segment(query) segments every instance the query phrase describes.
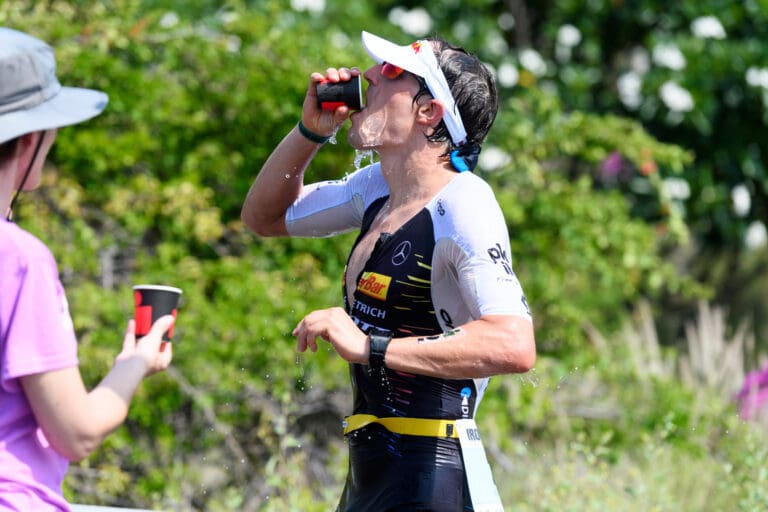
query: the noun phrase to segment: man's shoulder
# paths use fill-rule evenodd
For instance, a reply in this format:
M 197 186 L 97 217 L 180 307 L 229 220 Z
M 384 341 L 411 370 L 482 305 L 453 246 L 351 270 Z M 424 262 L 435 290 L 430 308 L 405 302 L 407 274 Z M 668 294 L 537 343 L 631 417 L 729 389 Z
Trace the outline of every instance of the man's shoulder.
M 469 172 L 464 172 L 455 177 L 435 198 L 435 202 L 438 207 L 438 214 L 440 211 L 440 203 L 444 207 L 450 205 L 454 211 L 479 211 L 489 207 L 497 209 L 498 205 L 494 192 L 491 187 L 484 179 Z
M 489 191 L 492 191 L 490 184 L 483 178 L 474 172 L 463 172 L 459 174 L 459 178 L 463 180 L 469 186 L 477 187 L 477 188 Z
M 434 225 L 436 238 L 446 237 L 457 238 L 472 238 L 476 233 L 489 230 L 497 226 L 501 229 L 504 225 L 503 215 L 492 188 L 485 180 L 469 172 L 459 174 L 450 184 L 434 197 L 428 206 Z M 484 229 L 478 229 L 481 225 Z

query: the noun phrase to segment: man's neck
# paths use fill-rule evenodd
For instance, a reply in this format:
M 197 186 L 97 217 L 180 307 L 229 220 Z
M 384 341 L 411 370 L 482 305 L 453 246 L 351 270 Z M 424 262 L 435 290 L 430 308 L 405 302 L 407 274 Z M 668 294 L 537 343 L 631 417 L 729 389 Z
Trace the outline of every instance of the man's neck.
M 390 188 L 390 208 L 395 209 L 415 203 L 424 204 L 433 197 L 448 183 L 457 175 L 448 161 L 436 151 L 413 154 L 407 159 L 388 159 L 383 155 L 381 162 L 382 173 Z

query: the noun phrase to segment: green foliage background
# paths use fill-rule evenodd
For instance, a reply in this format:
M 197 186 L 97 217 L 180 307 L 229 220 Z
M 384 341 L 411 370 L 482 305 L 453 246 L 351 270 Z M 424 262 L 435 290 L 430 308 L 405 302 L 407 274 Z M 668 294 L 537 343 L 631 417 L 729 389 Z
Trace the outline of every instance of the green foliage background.
M 131 304 L 131 285 L 140 282 L 164 282 L 184 288 L 171 371 L 149 379 L 139 390 L 127 421 L 93 456 L 71 468 L 64 492 L 74 502 L 174 510 L 331 510 L 335 504 L 345 475 L 346 455 L 339 424 L 351 405 L 346 365 L 329 350 L 298 356 L 289 332 L 306 312 L 340 303 L 341 274 L 352 234 L 326 240 L 255 239 L 240 224 L 239 210 L 248 187 L 269 152 L 298 119 L 309 72 L 339 65 L 369 65 L 357 38 L 363 28 L 404 43 L 413 38 L 386 19 L 396 3 L 326 0 L 323 12 L 293 8 L 287 0 L 212 2 L 113 0 L 104 2 L 7 0 L 0 4 L 0 24 L 30 32 L 56 47 L 61 82 L 108 91 L 111 99 L 105 114 L 90 122 L 60 131 L 40 191 L 24 196 L 15 218 L 51 246 L 66 287 L 80 343 L 81 371 L 92 386 L 110 369 Z M 767 506 L 764 432 L 742 423 L 722 392 L 685 386 L 673 373 L 648 376 L 616 336 L 641 298 L 654 299 L 660 311 L 685 312 L 697 299 L 722 296 L 722 276 L 740 266 L 751 277 L 765 257 L 746 256 L 736 240 L 743 227 L 727 210 L 723 197 L 732 183 L 717 174 L 723 155 L 754 154 L 754 145 L 740 146 L 734 132 L 721 147 L 717 119 L 705 115 L 720 106 L 710 81 L 701 86 L 704 109 L 670 128 L 663 115 L 639 116 L 620 108 L 607 82 L 616 51 L 656 38 L 660 29 L 671 39 L 699 10 L 700 2 L 667 13 L 664 3 L 581 2 L 533 3 L 475 0 L 427 6 L 437 32 L 451 39 L 462 23 L 472 28 L 460 42 L 495 66 L 514 58 L 514 44 L 536 46 L 546 57 L 557 27 L 566 21 L 580 25 L 585 38 L 583 55 L 544 78 L 502 91 L 502 109 L 487 144 L 510 155 L 502 168 L 479 172 L 494 186 L 508 222 L 516 268 L 534 312 L 539 353 L 536 370 L 527 375 L 493 378 L 479 417 L 499 487 L 510 510 L 759 510 Z M 311 179 L 335 178 L 354 169 L 355 155 L 344 145 L 344 130 L 312 162 Z M 664 193 L 663 179 L 676 176 L 717 190 L 715 203 L 698 198 L 680 205 Z M 633 188 L 607 185 L 597 178 L 601 162 L 618 151 L 632 174 Z M 524 8 L 531 20 L 528 40 L 499 29 L 498 16 Z M 662 320 L 663 350 L 673 358 L 680 350 L 679 317 Z M 751 186 L 765 196 L 764 155 L 753 158 Z M 735 299 L 743 314 L 765 309 L 749 288 Z M 510 50 L 501 56 L 484 51 L 492 34 L 507 38 Z M 749 43 L 762 35 L 758 24 L 741 33 L 748 57 L 760 61 Z M 723 49 L 712 80 L 734 80 Z M 739 15 L 729 3 L 732 22 L 765 13 L 747 1 Z M 640 26 L 620 41 L 612 23 Z M 764 116 L 753 115 L 748 130 L 765 133 Z M 601 349 L 589 335 L 593 328 L 613 341 Z M 698 260 L 679 256 L 707 253 L 707 272 L 699 271 Z M 740 109 L 761 109 L 749 90 Z M 703 228 L 709 218 L 726 219 L 713 230 Z M 764 203 L 756 203 L 754 218 L 765 218 Z M 705 74 L 692 65 L 691 77 Z

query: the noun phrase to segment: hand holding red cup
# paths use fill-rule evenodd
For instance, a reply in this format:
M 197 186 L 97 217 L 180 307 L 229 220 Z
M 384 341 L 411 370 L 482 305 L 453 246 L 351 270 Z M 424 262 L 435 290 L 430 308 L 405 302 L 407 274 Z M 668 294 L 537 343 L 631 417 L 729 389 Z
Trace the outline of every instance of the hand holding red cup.
M 333 111 L 340 106 L 346 106 L 352 111 L 362 110 L 364 103 L 360 76 L 353 76 L 347 81 L 334 82 L 329 80 L 325 80 L 317 84 L 317 91 L 318 107 L 323 110 L 328 111 Z
M 179 301 L 183 291 L 178 288 L 162 285 L 144 284 L 134 286 L 134 304 L 135 334 L 138 339 L 148 334 L 153 323 L 162 316 L 171 315 L 176 318 Z M 163 340 L 171 342 L 174 327 L 172 326 L 163 336 Z

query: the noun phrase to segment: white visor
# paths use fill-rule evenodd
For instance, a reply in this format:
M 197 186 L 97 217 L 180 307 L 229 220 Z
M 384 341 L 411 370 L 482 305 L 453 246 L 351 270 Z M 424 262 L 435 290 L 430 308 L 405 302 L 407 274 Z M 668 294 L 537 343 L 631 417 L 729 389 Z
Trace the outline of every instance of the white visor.
M 455 100 L 445 77 L 439 66 L 430 41 L 421 40 L 405 46 L 399 46 L 387 40 L 362 30 L 362 43 L 369 55 L 379 64 L 386 62 L 403 69 L 424 79 L 432 96 L 443 104 L 445 112 L 443 119 L 455 145 L 460 146 L 466 142 L 467 136 L 461 117 L 456 106 Z

